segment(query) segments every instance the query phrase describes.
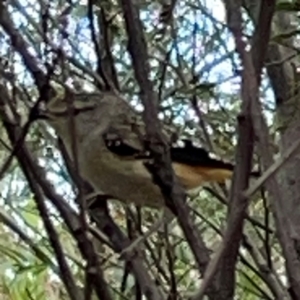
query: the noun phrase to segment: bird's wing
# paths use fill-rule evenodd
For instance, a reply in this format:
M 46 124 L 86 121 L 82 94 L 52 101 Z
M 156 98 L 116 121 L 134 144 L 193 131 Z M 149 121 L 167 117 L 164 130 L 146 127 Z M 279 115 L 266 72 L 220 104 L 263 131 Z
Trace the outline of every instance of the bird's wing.
M 171 147 L 170 150 L 172 165 L 176 174 L 187 189 L 192 189 L 201 186 L 205 182 L 218 182 L 220 183 L 231 177 L 233 172 L 234 167 L 231 163 L 226 163 L 221 160 L 213 159 L 205 149 L 193 146 L 191 143 L 186 143 L 184 147 Z M 151 158 L 149 153 L 145 153 L 139 149 L 133 147 L 121 139 L 119 138 L 114 140 L 112 139 L 107 140 L 106 145 L 109 151 L 120 157 L 126 159 L 143 160 Z

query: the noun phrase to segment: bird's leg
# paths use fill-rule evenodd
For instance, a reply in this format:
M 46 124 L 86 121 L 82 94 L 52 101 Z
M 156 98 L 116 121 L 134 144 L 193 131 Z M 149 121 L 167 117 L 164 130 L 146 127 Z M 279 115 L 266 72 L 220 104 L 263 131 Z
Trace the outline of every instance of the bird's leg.
M 122 250 L 120 256 L 124 255 L 125 253 L 129 253 L 136 249 L 137 247 L 147 239 L 154 233 L 160 230 L 160 229 L 163 225 L 167 225 L 174 219 L 174 215 L 168 210 L 164 209 L 161 214 L 159 218 L 149 229 L 146 233 L 140 236 L 133 241 L 129 246 Z

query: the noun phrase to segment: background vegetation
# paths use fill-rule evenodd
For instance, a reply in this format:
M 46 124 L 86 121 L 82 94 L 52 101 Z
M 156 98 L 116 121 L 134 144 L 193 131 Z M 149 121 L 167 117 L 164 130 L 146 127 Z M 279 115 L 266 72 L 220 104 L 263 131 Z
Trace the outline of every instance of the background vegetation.
M 0 224 L 0 299 L 159 299 L 156 295 L 162 294 L 161 299 L 201 299 L 205 286 L 208 299 L 300 299 L 300 162 L 296 154 L 299 144 L 300 121 L 298 49 L 299 1 L 244 0 L 176 1 L 134 1 L 130 0 L 80 1 L 9 0 L 0 2 L 0 180 L 1 193 Z M 145 242 L 143 253 L 135 256 L 120 257 L 119 252 L 138 234 L 145 231 L 157 218 L 158 211 L 143 208 L 125 207 L 115 202 L 109 204 L 109 215 L 104 204 L 92 209 L 98 222 L 89 226 L 89 235 L 78 230 L 79 219 L 76 201 L 77 189 L 53 131 L 45 124 L 28 122 L 34 114 L 35 104 L 43 98 L 43 87 L 49 80 L 67 84 L 87 92 L 106 87 L 105 78 L 110 80 L 137 111 L 141 111 L 146 103 L 140 97 L 140 91 L 145 89 L 136 76 L 138 68 L 149 63 L 151 80 L 159 101 L 159 116 L 164 123 L 175 128 L 181 138 L 188 138 L 225 160 L 238 163 L 232 190 L 215 184 L 205 186 L 188 202 L 193 211 L 191 218 L 193 226 L 181 217 L 163 232 L 156 233 Z M 246 171 L 253 157 L 253 166 L 265 170 L 262 181 L 242 195 L 247 185 Z M 140 31 L 144 34 L 147 45 L 147 54 L 139 43 Z M 139 10 L 140 23 L 130 15 L 130 8 Z M 96 275 L 90 270 L 96 263 L 99 267 Z

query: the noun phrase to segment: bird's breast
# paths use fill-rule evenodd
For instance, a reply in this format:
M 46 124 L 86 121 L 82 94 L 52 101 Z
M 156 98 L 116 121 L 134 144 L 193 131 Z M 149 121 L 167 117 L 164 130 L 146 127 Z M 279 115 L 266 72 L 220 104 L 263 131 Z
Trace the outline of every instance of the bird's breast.
M 114 154 L 107 150 L 107 148 L 102 146 L 97 147 L 90 147 L 88 151 L 80 153 L 79 165 L 81 170 L 82 176 L 92 184 L 95 189 L 125 202 L 133 202 L 138 205 L 143 205 L 155 207 L 162 207 L 164 202 L 159 189 L 153 182 L 151 176 L 141 161 L 137 161 L 133 159 L 125 159 Z M 94 150 L 98 147 L 98 151 Z

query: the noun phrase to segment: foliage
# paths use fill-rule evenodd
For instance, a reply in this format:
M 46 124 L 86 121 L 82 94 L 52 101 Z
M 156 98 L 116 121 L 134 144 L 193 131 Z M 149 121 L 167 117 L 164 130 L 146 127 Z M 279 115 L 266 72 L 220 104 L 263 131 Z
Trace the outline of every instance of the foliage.
M 140 14 L 147 43 L 153 83 L 159 98 L 160 117 L 166 125 L 174 127 L 181 139 L 188 138 L 225 160 L 234 162 L 237 140 L 237 118 L 240 111 L 240 76 L 242 68 L 238 58 L 234 41 L 226 23 L 225 10 L 222 1 L 178 1 L 174 8 L 159 1 L 145 1 L 139 1 Z M 95 82 L 104 83 L 98 71 L 102 68 L 117 84 L 122 94 L 137 111 L 142 111 L 139 88 L 128 50 L 128 39 L 120 4 L 116 1 L 95 1 L 88 4 L 81 1 L 26 1 L 12 0 L 2 5 L 8 13 L 0 12 L 0 56 L 1 86 L 5 87 L 10 99 L 10 107 L 4 107 L 12 114 L 17 112 L 17 120 L 24 126 L 28 120 L 32 108 L 39 98 L 38 85 L 16 44 L 20 43 L 17 36 L 11 35 L 5 26 L 13 27 L 26 43 L 27 50 L 37 64 L 45 73 L 51 73 L 51 80 L 65 83 L 74 88 L 88 92 L 94 89 Z M 2 119 L 0 153 L 1 169 L 0 251 L 1 299 L 69 299 L 54 251 L 33 192 L 26 176 L 15 158 L 5 167 L 13 148 L 5 126 L 6 120 Z M 285 280 L 284 260 L 274 232 L 274 223 L 269 211 L 265 193 L 256 194 L 248 210 L 243 240 L 238 254 L 236 299 L 273 299 L 274 294 L 270 283 L 263 272 L 262 263 L 272 268 L 272 272 L 279 287 Z M 145 246 L 145 264 L 156 281 L 166 294 L 176 294 L 167 299 L 186 299 L 198 289 L 201 282 L 192 252 L 179 226 L 176 224 L 163 233 L 158 232 L 151 236 Z M 78 210 L 75 199 L 77 191 L 63 159 L 54 132 L 42 122 L 32 124 L 26 137 L 26 144 L 33 156 L 44 169 L 48 179 L 73 210 Z M 201 189 L 189 201 L 194 210 L 193 218 L 211 252 L 218 250 L 226 221 L 228 188 L 214 184 Z M 94 244 L 108 285 L 114 299 L 138 299 L 139 290 L 136 279 L 131 275 L 127 278 L 128 267 L 110 247 L 95 239 Z M 47 200 L 47 208 L 53 225 L 59 237 L 64 254 L 73 274 L 75 282 L 81 292 L 88 284 L 85 263 L 76 241 L 55 207 Z M 143 233 L 157 218 L 157 211 L 145 208 L 141 211 L 132 207 L 126 209 L 117 202 L 111 202 L 112 217 L 124 232 L 135 226 L 129 221 L 130 212 L 136 219 L 141 218 Z M 261 88 L 262 107 L 271 131 L 274 132 L 275 104 L 269 82 L 265 75 Z M 276 7 L 280 11 L 298 12 L 298 2 L 280 2 Z M 279 34 L 272 38 L 272 42 L 281 44 L 284 39 L 298 35 L 298 30 L 289 33 Z M 250 36 L 253 32 L 249 17 L 245 14 L 245 27 Z M 98 56 L 102 57 L 102 62 L 98 63 Z M 266 227 L 271 228 L 271 233 L 267 231 Z M 257 159 L 255 167 L 261 162 Z

